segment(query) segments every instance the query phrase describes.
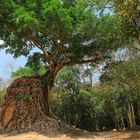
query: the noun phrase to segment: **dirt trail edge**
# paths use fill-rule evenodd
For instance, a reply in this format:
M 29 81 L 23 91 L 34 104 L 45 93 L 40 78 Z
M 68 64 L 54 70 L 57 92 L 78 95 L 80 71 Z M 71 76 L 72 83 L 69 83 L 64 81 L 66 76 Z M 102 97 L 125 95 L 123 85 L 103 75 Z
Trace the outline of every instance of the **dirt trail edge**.
M 67 132 L 56 133 L 52 133 L 48 134 L 48 133 L 44 131 L 45 132 L 38 132 L 32 131 L 21 133 L 5 134 L 1 134 L 0 136 L 0 140 L 140 140 L 140 131 L 133 131 L 115 132 L 110 131 L 108 132 L 90 132 L 82 131 L 78 129 L 73 130 L 71 129 L 72 130 L 67 130 Z

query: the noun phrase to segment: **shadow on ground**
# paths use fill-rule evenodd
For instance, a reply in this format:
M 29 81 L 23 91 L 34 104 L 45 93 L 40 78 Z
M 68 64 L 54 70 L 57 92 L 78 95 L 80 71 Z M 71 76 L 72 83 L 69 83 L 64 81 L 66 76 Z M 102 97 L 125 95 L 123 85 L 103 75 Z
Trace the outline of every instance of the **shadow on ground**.
M 0 136 L 5 136 L 1 138 L 0 139 L 4 140 L 140 140 L 140 130 L 136 131 L 123 131 L 115 132 L 111 131 L 103 132 L 91 132 L 83 131 L 79 129 L 75 128 L 66 128 L 65 130 L 61 130 L 56 132 L 46 132 L 45 130 L 41 131 L 29 130 L 22 130 L 18 131 L 10 132 L 6 134 L 2 133 Z

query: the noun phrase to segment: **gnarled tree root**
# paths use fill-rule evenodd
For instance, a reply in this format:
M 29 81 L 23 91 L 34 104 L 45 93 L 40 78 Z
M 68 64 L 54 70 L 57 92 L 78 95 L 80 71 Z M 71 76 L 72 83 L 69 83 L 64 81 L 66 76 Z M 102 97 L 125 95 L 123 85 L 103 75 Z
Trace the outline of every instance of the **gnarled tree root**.
M 0 122 L 1 130 L 6 131 L 11 131 L 25 129 L 31 128 L 34 129 L 40 129 L 38 130 L 44 129 L 47 131 L 57 131 L 59 128 L 60 127 L 57 121 L 56 120 L 51 118 L 46 115 L 46 104 L 43 93 L 43 90 L 41 86 L 41 77 L 39 76 L 36 76 L 32 77 L 23 77 L 15 80 L 7 90 L 7 93 L 5 97 L 5 100 L 2 106 L 1 105 L 0 116 Z

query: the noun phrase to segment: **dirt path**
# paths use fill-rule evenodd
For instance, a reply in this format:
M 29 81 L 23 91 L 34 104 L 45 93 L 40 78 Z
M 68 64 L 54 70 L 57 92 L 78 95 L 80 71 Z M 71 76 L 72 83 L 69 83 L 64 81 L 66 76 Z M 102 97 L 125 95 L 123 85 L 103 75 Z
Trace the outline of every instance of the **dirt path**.
M 44 133 L 33 132 L 29 132 L 20 134 L 6 135 L 0 135 L 0 140 L 140 140 L 140 131 L 123 132 L 104 132 L 98 133 L 94 132 L 92 133 L 80 131 L 72 131 L 67 134 L 55 134 L 48 135 Z

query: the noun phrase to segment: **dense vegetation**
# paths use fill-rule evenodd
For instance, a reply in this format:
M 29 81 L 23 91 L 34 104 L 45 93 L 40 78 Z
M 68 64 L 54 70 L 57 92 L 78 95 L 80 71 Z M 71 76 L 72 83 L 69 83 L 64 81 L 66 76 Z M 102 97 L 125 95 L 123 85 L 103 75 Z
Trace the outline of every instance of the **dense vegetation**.
M 115 14 L 105 13 L 105 7 L 102 8 L 102 5 L 107 5 L 106 1 L 100 1 L 92 0 L 94 1 L 83 0 L 85 1 L 77 0 L 72 1 L 62 0 L 39 0 L 41 1 L 31 0 L 32 1 L 24 0 L 20 1 L 16 0 L 0 0 L 0 39 L 4 41 L 0 48 L 5 49 L 7 53 L 13 54 L 15 58 L 22 55 L 29 58 L 28 59 L 27 65 L 32 67 L 37 73 L 41 63 L 45 69 L 45 73 L 42 77 L 42 81 L 44 89 L 44 94 L 48 95 L 51 91 L 54 85 L 55 80 L 58 72 L 63 68 L 70 65 L 89 63 L 97 63 L 101 61 L 110 55 L 110 52 L 116 50 L 129 42 L 124 35 L 121 30 L 121 22 Z M 31 51 L 39 48 L 39 51 L 35 52 L 32 55 Z M 47 95 L 46 98 L 46 102 L 48 102 Z
M 75 0 L 71 1 L 67 0 L 42 0 L 38 1 L 34 0 L 24 0 L 20 1 L 10 0 L 0 0 L 0 39 L 4 41 L 0 48 L 3 49 L 17 57 L 23 55 L 29 58 L 25 68 L 20 68 L 11 75 L 15 78 L 23 76 L 30 76 L 40 74 L 42 77 L 44 91 L 47 95 L 46 104 L 51 106 L 51 110 L 50 114 L 68 123 L 80 128 L 90 130 L 90 131 L 116 128 L 119 129 L 132 128 L 140 124 L 140 69 L 139 65 L 140 35 L 140 17 L 139 0 Z M 99 83 L 93 86 L 93 70 L 98 68 L 96 67 L 101 67 L 101 75 L 99 78 Z M 52 93 L 49 97 L 50 99 L 48 104 L 48 94 L 52 89 L 53 85 L 54 87 Z M 115 56 L 123 53 L 127 54 L 126 55 L 125 59 L 121 54 L 119 58 Z M 36 51 L 35 47 L 40 50 L 31 54 L 31 49 Z M 86 63 L 91 63 L 83 66 L 75 64 L 84 64 Z M 1 89 L 3 94 L 5 90 Z M 136 50 L 132 50 L 133 46 Z M 1 103 L 3 99 L 1 98 Z
M 75 78 L 71 75 L 73 77 L 67 79 L 62 85 L 65 85 L 66 89 L 64 88 L 56 88 L 54 92 L 57 94 L 52 94 L 53 98 L 52 108 L 55 115 L 68 123 L 72 124 L 78 127 L 89 130 L 99 130 L 116 128 L 119 129 L 132 128 L 140 124 L 140 119 L 139 100 L 140 102 L 139 95 L 139 91 L 140 83 L 138 79 L 140 75 L 136 73 L 140 70 L 136 62 L 134 61 L 130 62 L 121 62 L 121 64 L 117 64 L 113 70 L 112 74 L 112 82 L 105 82 L 101 84 L 91 87 L 87 85 L 81 83 L 77 84 L 78 83 Z M 68 74 L 73 74 L 70 70 Z M 134 69 L 130 71 L 130 67 Z
M 123 129 L 137 127 L 135 126 L 140 125 L 140 73 L 139 75 L 140 65 L 139 66 L 140 61 L 139 54 L 133 50 L 129 50 L 129 54 L 125 54 L 125 56 L 120 57 L 115 60 L 109 59 L 106 63 L 102 68 L 101 72 L 101 76 L 99 78 L 100 81 L 94 85 L 92 85 L 91 80 L 91 73 L 92 75 L 94 70 L 93 66 L 87 65 L 82 66 L 78 65 L 72 67 L 72 66 L 66 68 L 60 71 L 58 75 L 55 83 L 55 87 L 50 96 L 51 111 L 51 115 L 66 122 L 67 123 L 86 130 L 93 131 L 109 130 L 115 128 L 121 130 Z M 15 77 L 28 76 L 33 74 L 28 71 L 33 71 L 33 69 L 26 67 L 28 68 L 21 68 L 12 74 L 14 78 Z M 40 69 L 40 73 L 43 73 L 44 69 Z M 98 65 L 103 65 L 102 63 Z

